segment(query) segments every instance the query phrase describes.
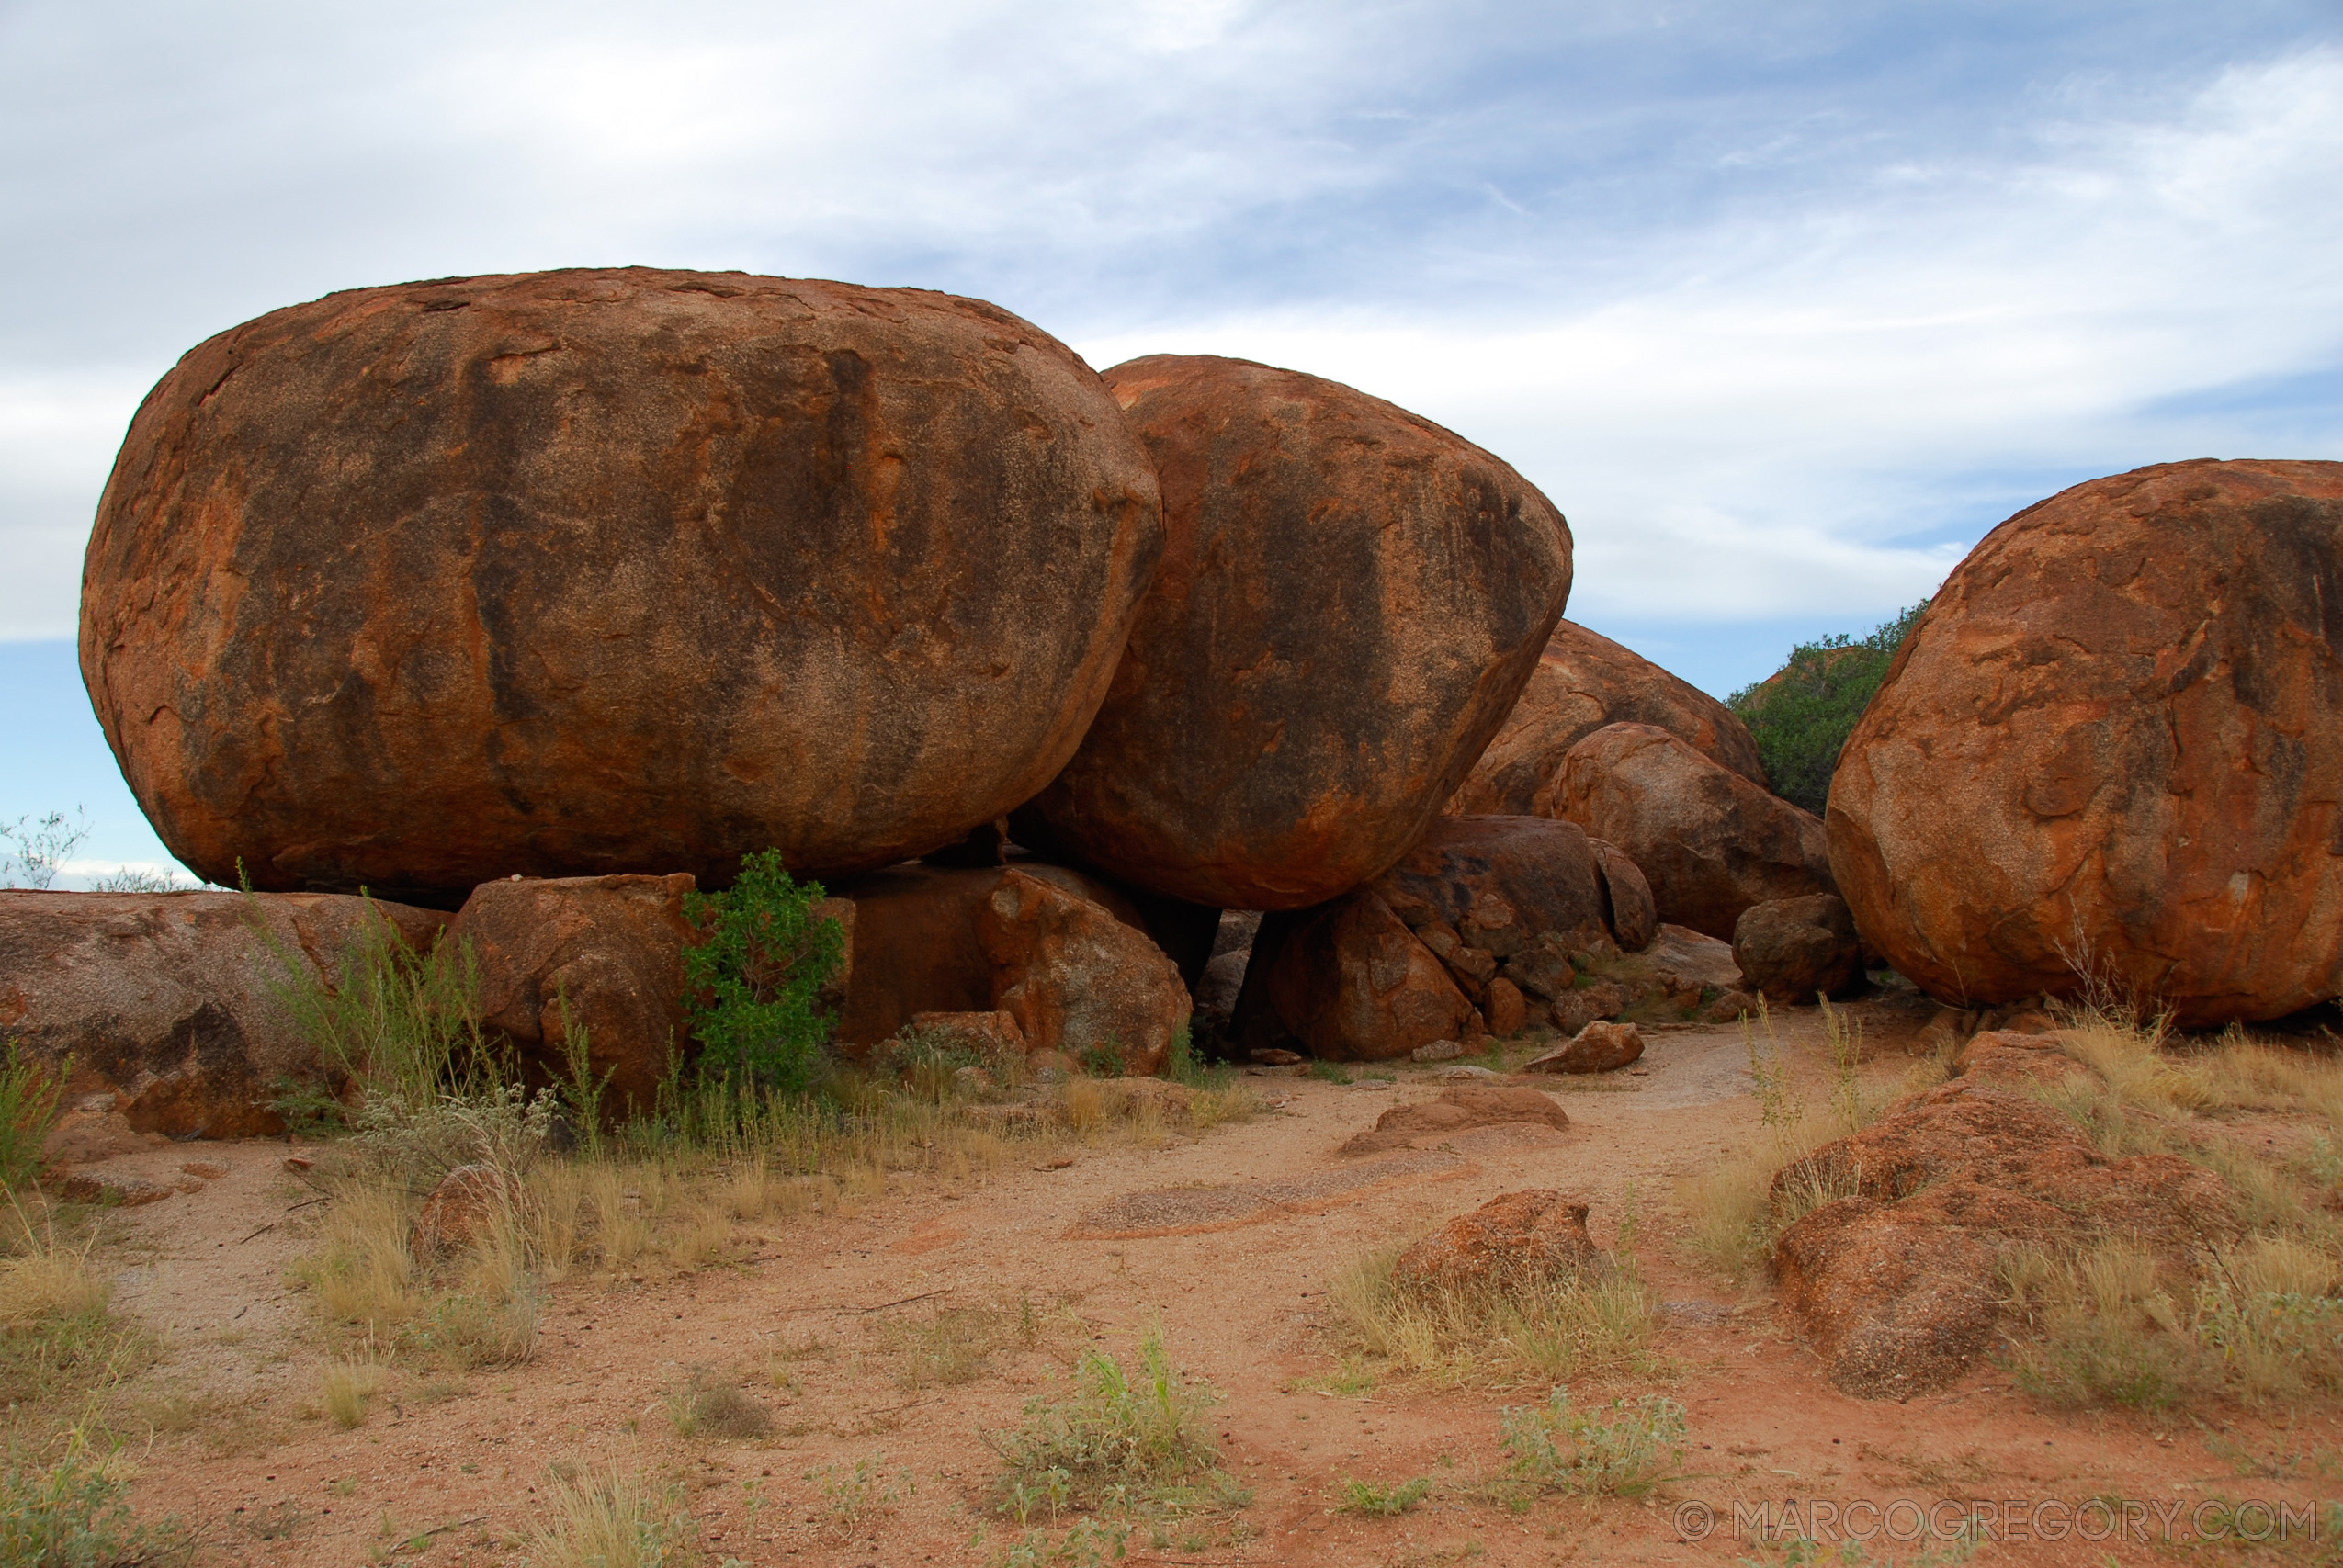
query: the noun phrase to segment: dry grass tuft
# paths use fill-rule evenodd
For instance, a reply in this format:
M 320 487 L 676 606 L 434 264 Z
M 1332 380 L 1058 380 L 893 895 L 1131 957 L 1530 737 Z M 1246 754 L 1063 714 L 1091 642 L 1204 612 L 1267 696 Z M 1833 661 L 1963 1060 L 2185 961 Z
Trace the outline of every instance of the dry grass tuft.
M 369 1357 L 329 1363 L 321 1377 L 321 1407 L 326 1417 L 342 1429 L 354 1429 L 366 1419 L 367 1402 L 380 1390 L 384 1379 L 381 1368 Z
M 614 1468 L 590 1474 L 554 1472 L 538 1506 L 538 1517 L 523 1546 L 529 1568 L 661 1568 L 685 1559 L 693 1531 L 684 1499 L 676 1489 L 656 1487 L 639 1475 Z
M 1398 1375 L 1460 1384 L 1500 1385 L 1604 1373 L 1649 1373 L 1661 1369 L 1649 1346 L 1659 1319 L 1660 1303 L 1627 1259 L 1615 1266 L 1593 1266 L 1557 1276 L 1461 1289 L 1403 1287 L 1395 1280 L 1393 1269 L 1405 1245 L 1385 1247 L 1355 1260 L 1337 1274 L 1328 1293 L 1337 1332 L 1360 1351 L 1382 1360 Z

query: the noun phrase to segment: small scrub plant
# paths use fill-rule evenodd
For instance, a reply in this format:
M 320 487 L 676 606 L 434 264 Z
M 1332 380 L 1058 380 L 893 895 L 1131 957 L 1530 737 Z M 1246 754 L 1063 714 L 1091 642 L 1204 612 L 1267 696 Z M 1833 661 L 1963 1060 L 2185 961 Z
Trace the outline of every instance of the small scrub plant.
M 12 824 L 0 824 L 0 886 L 49 891 L 92 830 L 85 812 L 78 807 L 71 821 L 62 812 L 51 811 L 37 819 L 22 815 Z
M 1340 1511 L 1368 1517 L 1391 1517 L 1405 1514 L 1419 1505 L 1432 1491 L 1433 1483 L 1431 1477 L 1417 1477 L 1402 1483 L 1386 1484 L 1349 1478 L 1342 1483 Z
M 556 1469 L 536 1506 L 536 1519 L 522 1545 L 527 1568 L 657 1568 L 689 1561 L 695 1531 L 681 1489 L 657 1487 L 637 1474 L 614 1468 L 590 1474 Z
M 1305 1076 L 1316 1080 L 1346 1085 L 1353 1081 L 1351 1071 L 1340 1063 L 1325 1060 L 1313 1059 L 1305 1070 Z
M 766 1410 L 734 1383 L 719 1378 L 707 1368 L 695 1368 L 682 1386 L 664 1394 L 662 1399 L 671 1424 L 679 1436 L 688 1438 L 701 1437 L 730 1440 L 747 1440 L 770 1435 L 774 1425 Z
M 855 1461 L 852 1465 L 824 1465 L 805 1472 L 803 1479 L 819 1489 L 824 1511 L 833 1532 L 842 1538 L 851 1534 L 875 1517 L 889 1512 L 916 1493 L 916 1483 L 910 1471 L 899 1468 L 891 1478 L 886 1473 L 886 1456 L 880 1452 Z
M 1058 1535 L 1042 1529 L 1029 1529 L 1021 1538 L 986 1558 L 987 1568 L 1102 1568 L 1104 1563 L 1125 1561 L 1131 1525 L 1082 1518 Z M 981 1534 L 971 1545 L 981 1544 Z
M 1079 1053 L 1078 1061 L 1083 1072 L 1092 1077 L 1118 1077 L 1126 1076 L 1127 1055 L 1122 1043 L 1112 1035 L 1085 1047 Z
M 379 1391 L 383 1380 L 381 1369 L 370 1359 L 361 1359 L 330 1363 L 321 1376 L 321 1410 L 336 1427 L 347 1430 L 362 1425 L 366 1417 L 368 1402 Z
M 85 1431 L 77 1427 L 68 1431 L 64 1453 L 50 1464 L 22 1463 L 13 1458 L 0 1463 L 0 1562 L 37 1568 L 106 1568 L 153 1562 L 183 1545 L 182 1532 L 170 1526 L 150 1527 L 138 1524 L 128 1503 L 129 1481 L 114 1464 L 91 1453 Z
M 819 992 L 843 962 L 843 937 L 837 920 L 812 916 L 812 906 L 826 896 L 821 883 L 792 879 L 776 848 L 744 857 L 739 876 L 730 889 L 712 895 L 685 894 L 685 915 L 705 931 L 705 939 L 685 951 L 686 1023 L 702 1046 L 701 1075 L 729 1077 L 788 1094 L 810 1091 L 822 1076 L 829 1023 L 820 1008 Z
M 1057 1402 L 1037 1398 L 1027 1404 L 1024 1427 L 992 1440 L 1005 1466 L 997 1486 L 1000 1508 L 1024 1521 L 1038 1506 L 1054 1518 L 1063 1510 L 1133 1509 L 1175 1514 L 1242 1505 L 1244 1494 L 1218 1467 L 1218 1452 L 1210 1438 L 1205 1415 L 1219 1399 L 1210 1385 L 1186 1378 L 1171 1361 L 1159 1332 L 1151 1329 L 1140 1341 L 1136 1377 L 1106 1351 L 1086 1351 L 1075 1369 L 1072 1397 Z
M 1505 1409 L 1500 1417 L 1501 1440 L 1507 1455 L 1500 1484 L 1522 1506 L 1535 1495 L 1556 1493 L 1583 1496 L 1638 1497 L 1675 1476 L 1683 1461 L 1687 1428 L 1684 1406 L 1665 1395 L 1647 1394 L 1631 1404 L 1624 1395 L 1613 1399 L 1602 1413 L 1574 1409 L 1566 1387 L 1556 1386 L 1545 1405 Z

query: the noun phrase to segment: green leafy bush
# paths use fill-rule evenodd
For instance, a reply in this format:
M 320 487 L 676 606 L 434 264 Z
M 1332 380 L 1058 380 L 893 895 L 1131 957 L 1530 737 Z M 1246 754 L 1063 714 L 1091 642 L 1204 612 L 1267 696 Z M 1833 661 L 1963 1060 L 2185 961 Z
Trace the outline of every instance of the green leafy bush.
M 1545 1407 L 1508 1408 L 1501 1413 L 1500 1428 L 1507 1453 L 1505 1483 L 1525 1496 L 1556 1491 L 1575 1495 L 1637 1496 L 1671 1478 L 1684 1458 L 1686 1426 L 1683 1405 L 1663 1395 L 1647 1395 L 1631 1404 L 1623 1395 L 1607 1406 L 1613 1419 L 1572 1408 L 1567 1388 L 1556 1386 Z
M 1817 815 L 1825 809 L 1831 778 L 1845 740 L 1880 685 L 1895 656 L 1928 605 L 1924 599 L 1860 639 L 1840 633 L 1794 648 L 1783 668 L 1766 680 L 1733 694 L 1726 701 L 1749 728 L 1775 794 Z
M 793 880 L 775 849 L 744 857 L 739 878 L 729 891 L 712 895 L 685 894 L 685 914 L 707 931 L 706 940 L 685 951 L 687 1024 L 703 1049 L 699 1068 L 703 1077 L 730 1077 L 790 1093 L 809 1090 L 821 1077 L 830 1022 L 819 1007 L 819 991 L 843 960 L 843 938 L 838 921 L 810 913 L 826 893 L 819 882 Z

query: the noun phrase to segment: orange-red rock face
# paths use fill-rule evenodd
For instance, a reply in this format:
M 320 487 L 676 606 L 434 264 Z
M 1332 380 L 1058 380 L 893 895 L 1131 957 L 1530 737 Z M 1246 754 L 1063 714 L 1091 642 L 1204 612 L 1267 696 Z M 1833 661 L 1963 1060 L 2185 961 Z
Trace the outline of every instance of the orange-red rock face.
M 1454 815 L 1532 815 L 1572 745 L 1612 722 L 1643 723 L 1670 731 L 1716 763 L 1765 788 L 1767 781 L 1754 739 L 1726 705 L 1616 643 L 1565 618 L 1556 626 L 1515 707 L 1445 808 Z
M 2343 463 L 2202 461 L 2155 467 L 2080 485 L 2014 516 L 1988 536 L 1944 584 L 1847 743 L 1832 787 L 1828 824 L 1836 876 L 1866 941 L 1940 999 L 1987 1003 L 2077 989 L 2082 965 L 2192 1026 L 2277 1017 L 2343 992 Z
M 1566 818 L 1625 852 L 1647 877 L 1658 919 L 1729 942 L 1741 913 L 1755 904 L 1832 890 L 1829 854 L 1822 821 L 1710 759 L 1673 735 L 1654 726 L 1622 722 L 1603 728 L 1573 745 L 1538 805 L 1539 814 Z
M 1337 383 L 1238 360 L 1153 355 L 1104 373 L 1155 461 L 1165 496 L 1166 551 L 1104 706 L 1077 755 L 1025 815 L 1058 844 L 1132 884 L 1215 908 L 1294 909 L 1327 900 L 1381 873 L 1419 838 L 1512 707 L 1563 608 L 1570 581 L 1570 535 L 1554 506 L 1504 463 L 1427 421 Z
M 935 293 L 754 276 L 627 269 L 483 277 L 354 291 L 272 313 L 198 345 L 148 396 L 100 503 L 85 576 L 81 663 L 102 724 L 136 795 L 172 851 L 206 877 L 267 889 L 355 889 L 449 904 L 497 877 L 684 872 L 726 886 L 742 852 L 777 845 L 792 871 L 827 877 L 889 863 L 955 840 L 1040 790 L 1071 755 L 1105 691 L 1162 541 L 1154 472 L 1102 382 L 1059 343 L 992 305 Z

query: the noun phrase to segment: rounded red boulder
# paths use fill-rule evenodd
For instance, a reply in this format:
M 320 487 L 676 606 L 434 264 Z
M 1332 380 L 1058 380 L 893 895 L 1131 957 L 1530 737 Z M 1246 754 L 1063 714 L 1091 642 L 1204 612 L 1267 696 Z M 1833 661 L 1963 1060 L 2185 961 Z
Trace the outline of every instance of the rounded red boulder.
M 1570 535 L 1553 504 L 1503 462 L 1430 422 L 1333 381 L 1229 358 L 1148 356 L 1104 373 L 1154 460 L 1165 497 L 1166 549 L 1104 707 L 1073 760 L 1017 822 L 1021 838 L 1072 852 L 1134 885 L 1210 907 L 1286 910 L 1319 903 L 1380 874 L 1418 840 L 1511 708 L 1563 608 L 1570 581 Z
M 2079 485 L 2022 512 L 1992 531 L 1940 590 L 1845 745 L 1830 790 L 1827 824 L 1837 882 L 1867 943 L 1937 998 L 1967 1005 L 2079 991 L 2087 975 L 2190 1027 L 2276 1018 L 2343 993 L 2343 462 L 2200 461 L 2156 466 Z
M 1153 469 L 1098 377 L 1049 335 L 987 303 L 935 293 L 739 275 L 615 269 L 445 280 L 340 293 L 251 321 L 193 349 L 144 400 L 106 488 L 86 558 L 81 662 L 98 716 L 136 796 L 174 853 L 206 878 L 270 889 L 355 889 L 447 904 L 496 877 L 683 872 L 726 886 L 743 852 L 777 846 L 793 871 L 828 876 L 879 866 L 952 842 L 1041 789 L 1072 753 L 1104 695 L 1162 539 Z

